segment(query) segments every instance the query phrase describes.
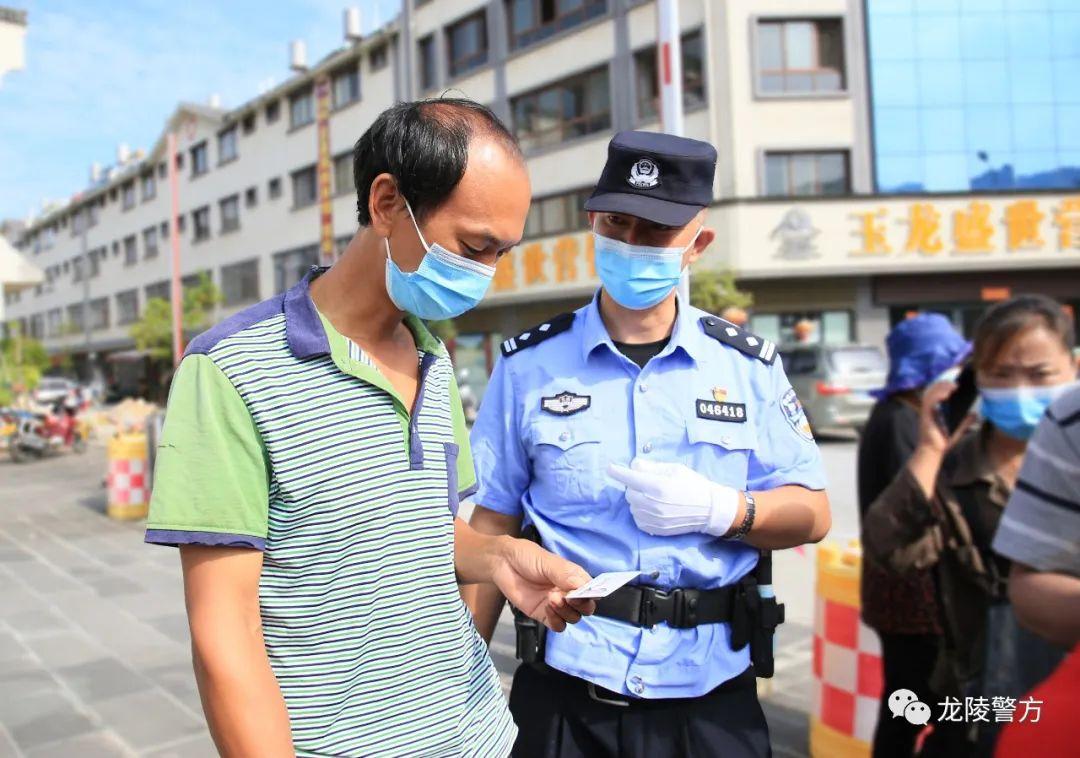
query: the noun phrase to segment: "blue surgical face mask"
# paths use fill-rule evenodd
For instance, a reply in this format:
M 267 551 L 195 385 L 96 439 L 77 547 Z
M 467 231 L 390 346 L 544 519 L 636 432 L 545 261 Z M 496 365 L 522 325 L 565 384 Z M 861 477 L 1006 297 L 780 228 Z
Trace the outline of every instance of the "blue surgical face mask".
M 456 317 L 476 306 L 484 296 L 495 273 L 495 268 L 464 256 L 454 254 L 437 244 L 428 245 L 419 228 L 410 206 L 406 200 L 406 207 L 418 235 L 427 253 L 415 272 L 403 272 L 391 258 L 389 239 L 384 240 L 387 258 L 386 271 L 386 286 L 389 297 L 397 308 L 426 320 L 442 320 Z
M 682 248 L 651 247 L 632 245 L 594 233 L 594 245 L 597 270 L 605 291 L 621 306 L 634 310 L 648 309 L 664 300 L 678 284 L 681 276 L 683 255 L 694 243 L 702 231 L 700 227 L 691 242 Z
M 1075 381 L 1063 384 L 1037 387 L 1026 386 L 996 389 L 988 388 L 980 388 L 980 413 L 998 429 L 1008 436 L 1021 440 L 1029 439 L 1049 406 L 1054 400 L 1076 384 Z

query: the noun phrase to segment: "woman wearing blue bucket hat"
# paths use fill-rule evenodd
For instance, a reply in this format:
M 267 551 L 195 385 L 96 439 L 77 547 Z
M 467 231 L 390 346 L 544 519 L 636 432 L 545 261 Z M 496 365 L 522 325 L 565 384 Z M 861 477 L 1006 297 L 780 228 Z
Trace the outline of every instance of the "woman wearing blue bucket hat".
M 917 446 L 921 390 L 957 369 L 969 357 L 972 347 L 943 315 L 923 312 L 901 322 L 891 330 L 886 340 L 890 369 L 885 387 L 874 393 L 878 399 L 861 438 L 858 453 L 858 489 L 860 516 L 895 477 Z M 903 688 L 917 693 L 923 702 L 929 702 L 929 678 L 937 656 L 940 627 L 932 579 L 928 572 L 919 572 L 903 577 L 863 560 L 861 588 L 863 621 L 876 630 L 881 638 L 885 694 Z M 874 758 L 886 756 L 911 756 L 920 727 L 890 716 L 887 697 L 882 698 L 874 744 Z

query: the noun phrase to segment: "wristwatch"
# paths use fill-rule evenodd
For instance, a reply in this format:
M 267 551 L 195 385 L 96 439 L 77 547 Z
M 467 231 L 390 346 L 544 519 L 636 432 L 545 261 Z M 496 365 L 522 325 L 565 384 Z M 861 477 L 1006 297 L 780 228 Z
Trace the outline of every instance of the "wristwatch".
M 756 505 L 754 498 L 749 491 L 744 491 L 743 494 L 746 504 L 746 508 L 743 520 L 735 531 L 726 538 L 730 540 L 742 540 L 751 529 L 753 525 L 755 517 Z

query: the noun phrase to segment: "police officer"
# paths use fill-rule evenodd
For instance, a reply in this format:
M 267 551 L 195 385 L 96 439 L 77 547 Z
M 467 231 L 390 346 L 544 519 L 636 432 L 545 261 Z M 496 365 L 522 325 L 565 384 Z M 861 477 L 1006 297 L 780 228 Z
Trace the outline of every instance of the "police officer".
M 558 634 L 531 636 L 519 627 L 518 654 L 526 661 L 516 672 L 509 704 L 520 730 L 514 753 L 523 756 L 756 756 L 769 754 L 768 728 L 756 696 L 753 658 L 771 666 L 771 629 L 780 620 L 765 577 L 754 570 L 763 549 L 780 549 L 822 539 L 831 523 L 821 462 L 803 411 L 781 367 L 774 344 L 678 300 L 675 289 L 684 268 L 698 260 L 716 234 L 704 224 L 717 155 L 708 143 L 662 134 L 624 131 L 613 138 L 598 186 L 587 203 L 602 288 L 587 306 L 531 328 L 504 343 L 471 437 L 480 480 L 472 526 L 490 534 L 534 533 L 547 549 L 578 563 L 590 572 L 639 571 L 637 580 L 597 602 L 597 614 Z M 489 640 L 504 602 L 495 586 L 481 585 L 466 594 L 479 629 Z

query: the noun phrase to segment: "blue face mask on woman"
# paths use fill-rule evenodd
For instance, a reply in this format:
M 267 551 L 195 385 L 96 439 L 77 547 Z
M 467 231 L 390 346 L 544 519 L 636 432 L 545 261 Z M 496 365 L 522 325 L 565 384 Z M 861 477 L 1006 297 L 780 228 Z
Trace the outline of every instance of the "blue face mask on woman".
M 619 305 L 634 310 L 645 310 L 664 300 L 678 284 L 682 273 L 682 256 L 693 245 L 701 232 L 701 227 L 690 243 L 681 248 L 669 248 L 632 245 L 594 233 L 594 246 L 597 271 L 605 290 Z
M 1052 402 L 1070 388 L 1076 385 L 1074 381 L 1064 384 L 1034 387 L 1026 386 L 1011 388 L 980 388 L 980 414 L 1003 433 L 1018 440 L 1028 440 L 1032 435 L 1038 423 Z
M 428 245 L 419 228 L 410 206 L 406 200 L 406 207 L 426 254 L 415 272 L 403 272 L 391 258 L 389 240 L 384 240 L 387 258 L 386 269 L 386 286 L 389 297 L 397 308 L 426 320 L 442 320 L 456 317 L 476 306 L 484 296 L 495 273 L 495 268 L 464 256 L 454 254 L 437 244 Z

